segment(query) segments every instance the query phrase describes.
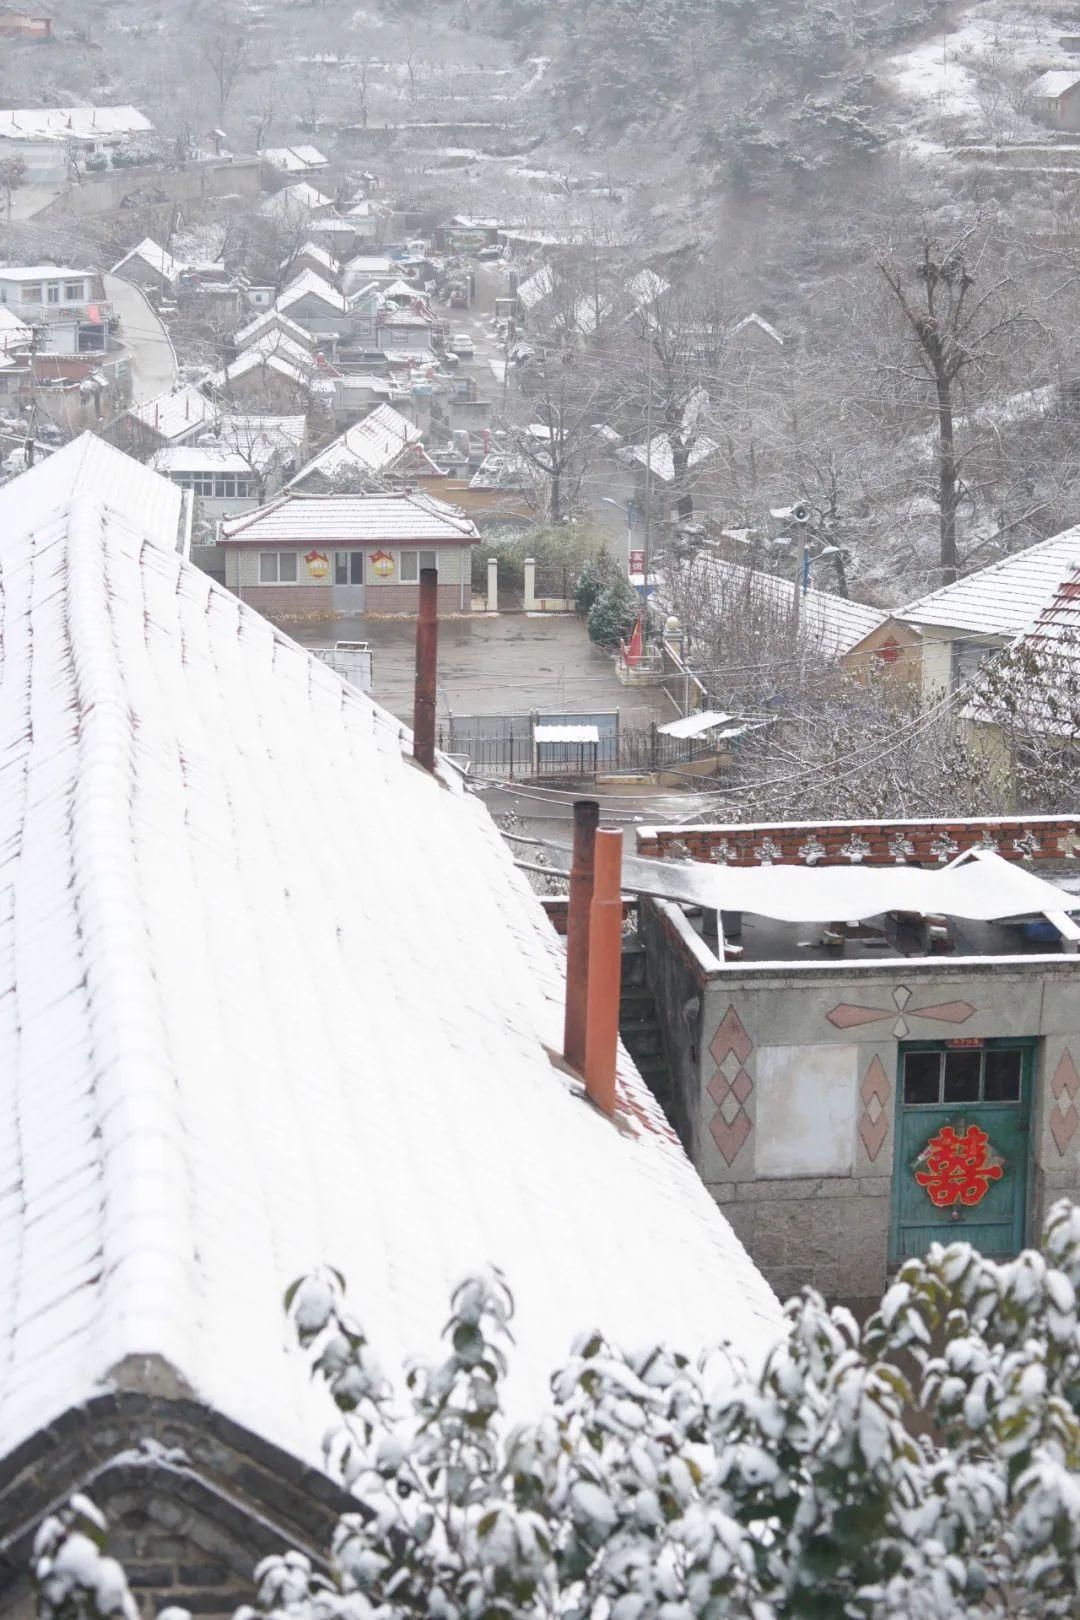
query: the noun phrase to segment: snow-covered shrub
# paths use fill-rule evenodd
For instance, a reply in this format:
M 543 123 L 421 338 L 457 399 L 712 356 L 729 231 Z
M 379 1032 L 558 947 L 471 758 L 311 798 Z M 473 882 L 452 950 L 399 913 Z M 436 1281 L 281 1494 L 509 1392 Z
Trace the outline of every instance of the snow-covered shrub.
M 265 1559 L 256 1571 L 256 1604 L 242 1620 L 556 1620 L 966 1620 L 999 1615 L 1024 1620 L 1071 1616 L 1080 1609 L 1080 1209 L 1061 1203 L 1050 1213 L 1041 1248 L 1001 1265 L 958 1243 L 907 1262 L 865 1328 L 809 1291 L 788 1306 L 788 1333 L 758 1372 L 724 1346 L 694 1361 L 663 1346 L 627 1355 L 595 1331 L 581 1337 L 552 1383 L 552 1406 L 538 1421 L 507 1425 L 501 1396 L 511 1351 L 512 1299 L 499 1273 L 470 1278 L 453 1294 L 443 1361 L 407 1368 L 404 1414 L 362 1330 L 345 1309 L 341 1277 L 326 1271 L 295 1283 L 286 1307 L 341 1417 L 324 1440 L 327 1464 L 357 1496 L 333 1537 L 326 1576 L 297 1552 Z M 127 1612 L 113 1575 L 96 1573 L 97 1546 L 77 1517 L 48 1519 L 36 1553 L 42 1620 Z

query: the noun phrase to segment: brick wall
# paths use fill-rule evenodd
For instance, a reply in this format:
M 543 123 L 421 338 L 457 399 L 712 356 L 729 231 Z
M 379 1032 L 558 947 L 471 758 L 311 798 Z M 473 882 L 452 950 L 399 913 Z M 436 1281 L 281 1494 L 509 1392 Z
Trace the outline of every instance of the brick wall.
M 648 857 L 670 857 L 684 850 L 694 859 L 738 866 L 752 866 L 774 862 L 815 865 L 941 865 L 969 848 L 987 848 L 1012 861 L 1075 858 L 1080 852 L 1080 816 L 1033 816 L 1010 819 L 990 818 L 772 824 L 638 829 L 637 854 Z
M 0 1463 L 0 1620 L 34 1620 L 34 1601 L 26 1571 L 35 1528 L 54 1502 L 81 1488 L 91 1496 L 110 1523 L 109 1550 L 124 1562 L 145 1620 L 174 1603 L 201 1617 L 230 1617 L 240 1603 L 252 1601 L 252 1568 L 263 1556 L 296 1547 L 322 1569 L 337 1516 L 355 1503 L 329 1479 L 196 1402 L 129 1392 L 99 1397 L 34 1435 Z
M 328 615 L 333 612 L 330 592 L 315 586 L 273 586 L 244 586 L 241 593 L 243 601 L 267 616 L 318 614 Z
M 365 612 L 370 615 L 417 614 L 419 605 L 419 585 L 390 583 L 367 588 L 365 598 Z M 460 585 L 440 583 L 437 590 L 439 614 L 446 615 L 471 611 L 471 588 L 466 584 L 463 597 Z

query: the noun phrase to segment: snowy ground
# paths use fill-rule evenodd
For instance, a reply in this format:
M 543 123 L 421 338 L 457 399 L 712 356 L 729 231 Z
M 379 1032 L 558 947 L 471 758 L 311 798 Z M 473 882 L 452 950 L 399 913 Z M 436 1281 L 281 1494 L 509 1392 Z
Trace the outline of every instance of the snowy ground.
M 959 141 L 982 138 L 1030 139 L 1046 133 L 1044 127 L 1031 119 L 1023 105 L 1025 88 L 1041 73 L 1052 68 L 1080 69 L 1078 59 L 1063 51 L 1058 43 L 1062 25 L 1053 21 L 1049 7 L 1036 0 L 1021 6 L 1013 0 L 978 0 L 954 14 L 950 31 L 935 34 L 913 49 L 893 57 L 885 66 L 886 77 L 910 109 L 913 139 L 923 146 L 922 156 L 930 156 Z

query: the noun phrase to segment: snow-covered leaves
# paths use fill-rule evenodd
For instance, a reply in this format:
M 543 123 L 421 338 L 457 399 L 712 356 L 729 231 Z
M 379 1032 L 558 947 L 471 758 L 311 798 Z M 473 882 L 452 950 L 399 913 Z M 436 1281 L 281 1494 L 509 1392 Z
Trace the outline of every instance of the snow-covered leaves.
M 959 1243 L 907 1262 L 865 1328 L 809 1291 L 788 1306 L 788 1331 L 763 1368 L 753 1371 L 725 1346 L 693 1362 L 663 1346 L 625 1354 L 597 1332 L 584 1333 L 552 1381 L 552 1407 L 538 1421 L 506 1427 L 501 1392 L 512 1363 L 512 1296 L 496 1271 L 467 1279 L 453 1294 L 443 1360 L 407 1369 L 408 1411 L 398 1412 L 364 1334 L 345 1312 L 343 1280 L 328 1270 L 292 1285 L 286 1305 L 341 1418 L 325 1441 L 327 1458 L 358 1499 L 337 1527 L 324 1572 L 297 1551 L 265 1559 L 255 1571 L 256 1605 L 236 1620 L 748 1620 L 965 1620 L 1004 1613 L 1017 1620 L 1056 1620 L 1080 1609 L 1080 1210 L 1062 1203 L 1050 1212 L 1041 1249 L 1000 1265 Z M 77 1496 L 38 1531 L 34 1563 L 42 1620 L 135 1620 L 122 1570 L 104 1555 L 104 1524 L 91 1503 Z
M 138 1611 L 121 1564 L 106 1554 L 106 1525 L 103 1516 L 89 1498 L 77 1492 L 62 1507 L 42 1521 L 34 1538 L 32 1570 L 41 1620 L 138 1620 Z

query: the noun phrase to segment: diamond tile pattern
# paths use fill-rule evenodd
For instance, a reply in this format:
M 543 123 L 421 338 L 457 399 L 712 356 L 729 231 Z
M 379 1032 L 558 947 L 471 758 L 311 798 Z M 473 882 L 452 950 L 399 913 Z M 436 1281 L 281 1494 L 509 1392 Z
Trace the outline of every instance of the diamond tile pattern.
M 708 1047 L 717 1067 L 706 1089 L 717 1107 L 708 1128 L 728 1167 L 734 1163 L 753 1127 L 746 1105 L 753 1091 L 753 1080 L 745 1066 L 753 1050 L 753 1044 L 734 1006 L 729 1006 Z
M 859 1123 L 859 1135 L 870 1162 L 875 1162 L 887 1137 L 889 1122 L 889 1106 L 891 1099 L 891 1089 L 886 1071 L 879 1058 L 875 1056 L 869 1064 L 860 1087 L 860 1099 L 863 1105 Z
M 1080 1115 L 1077 1110 L 1076 1099 L 1080 1089 L 1080 1076 L 1070 1052 L 1066 1047 L 1059 1059 L 1050 1082 L 1050 1091 L 1055 1100 L 1050 1112 L 1049 1128 L 1059 1155 L 1064 1156 L 1072 1143 L 1080 1124 Z

